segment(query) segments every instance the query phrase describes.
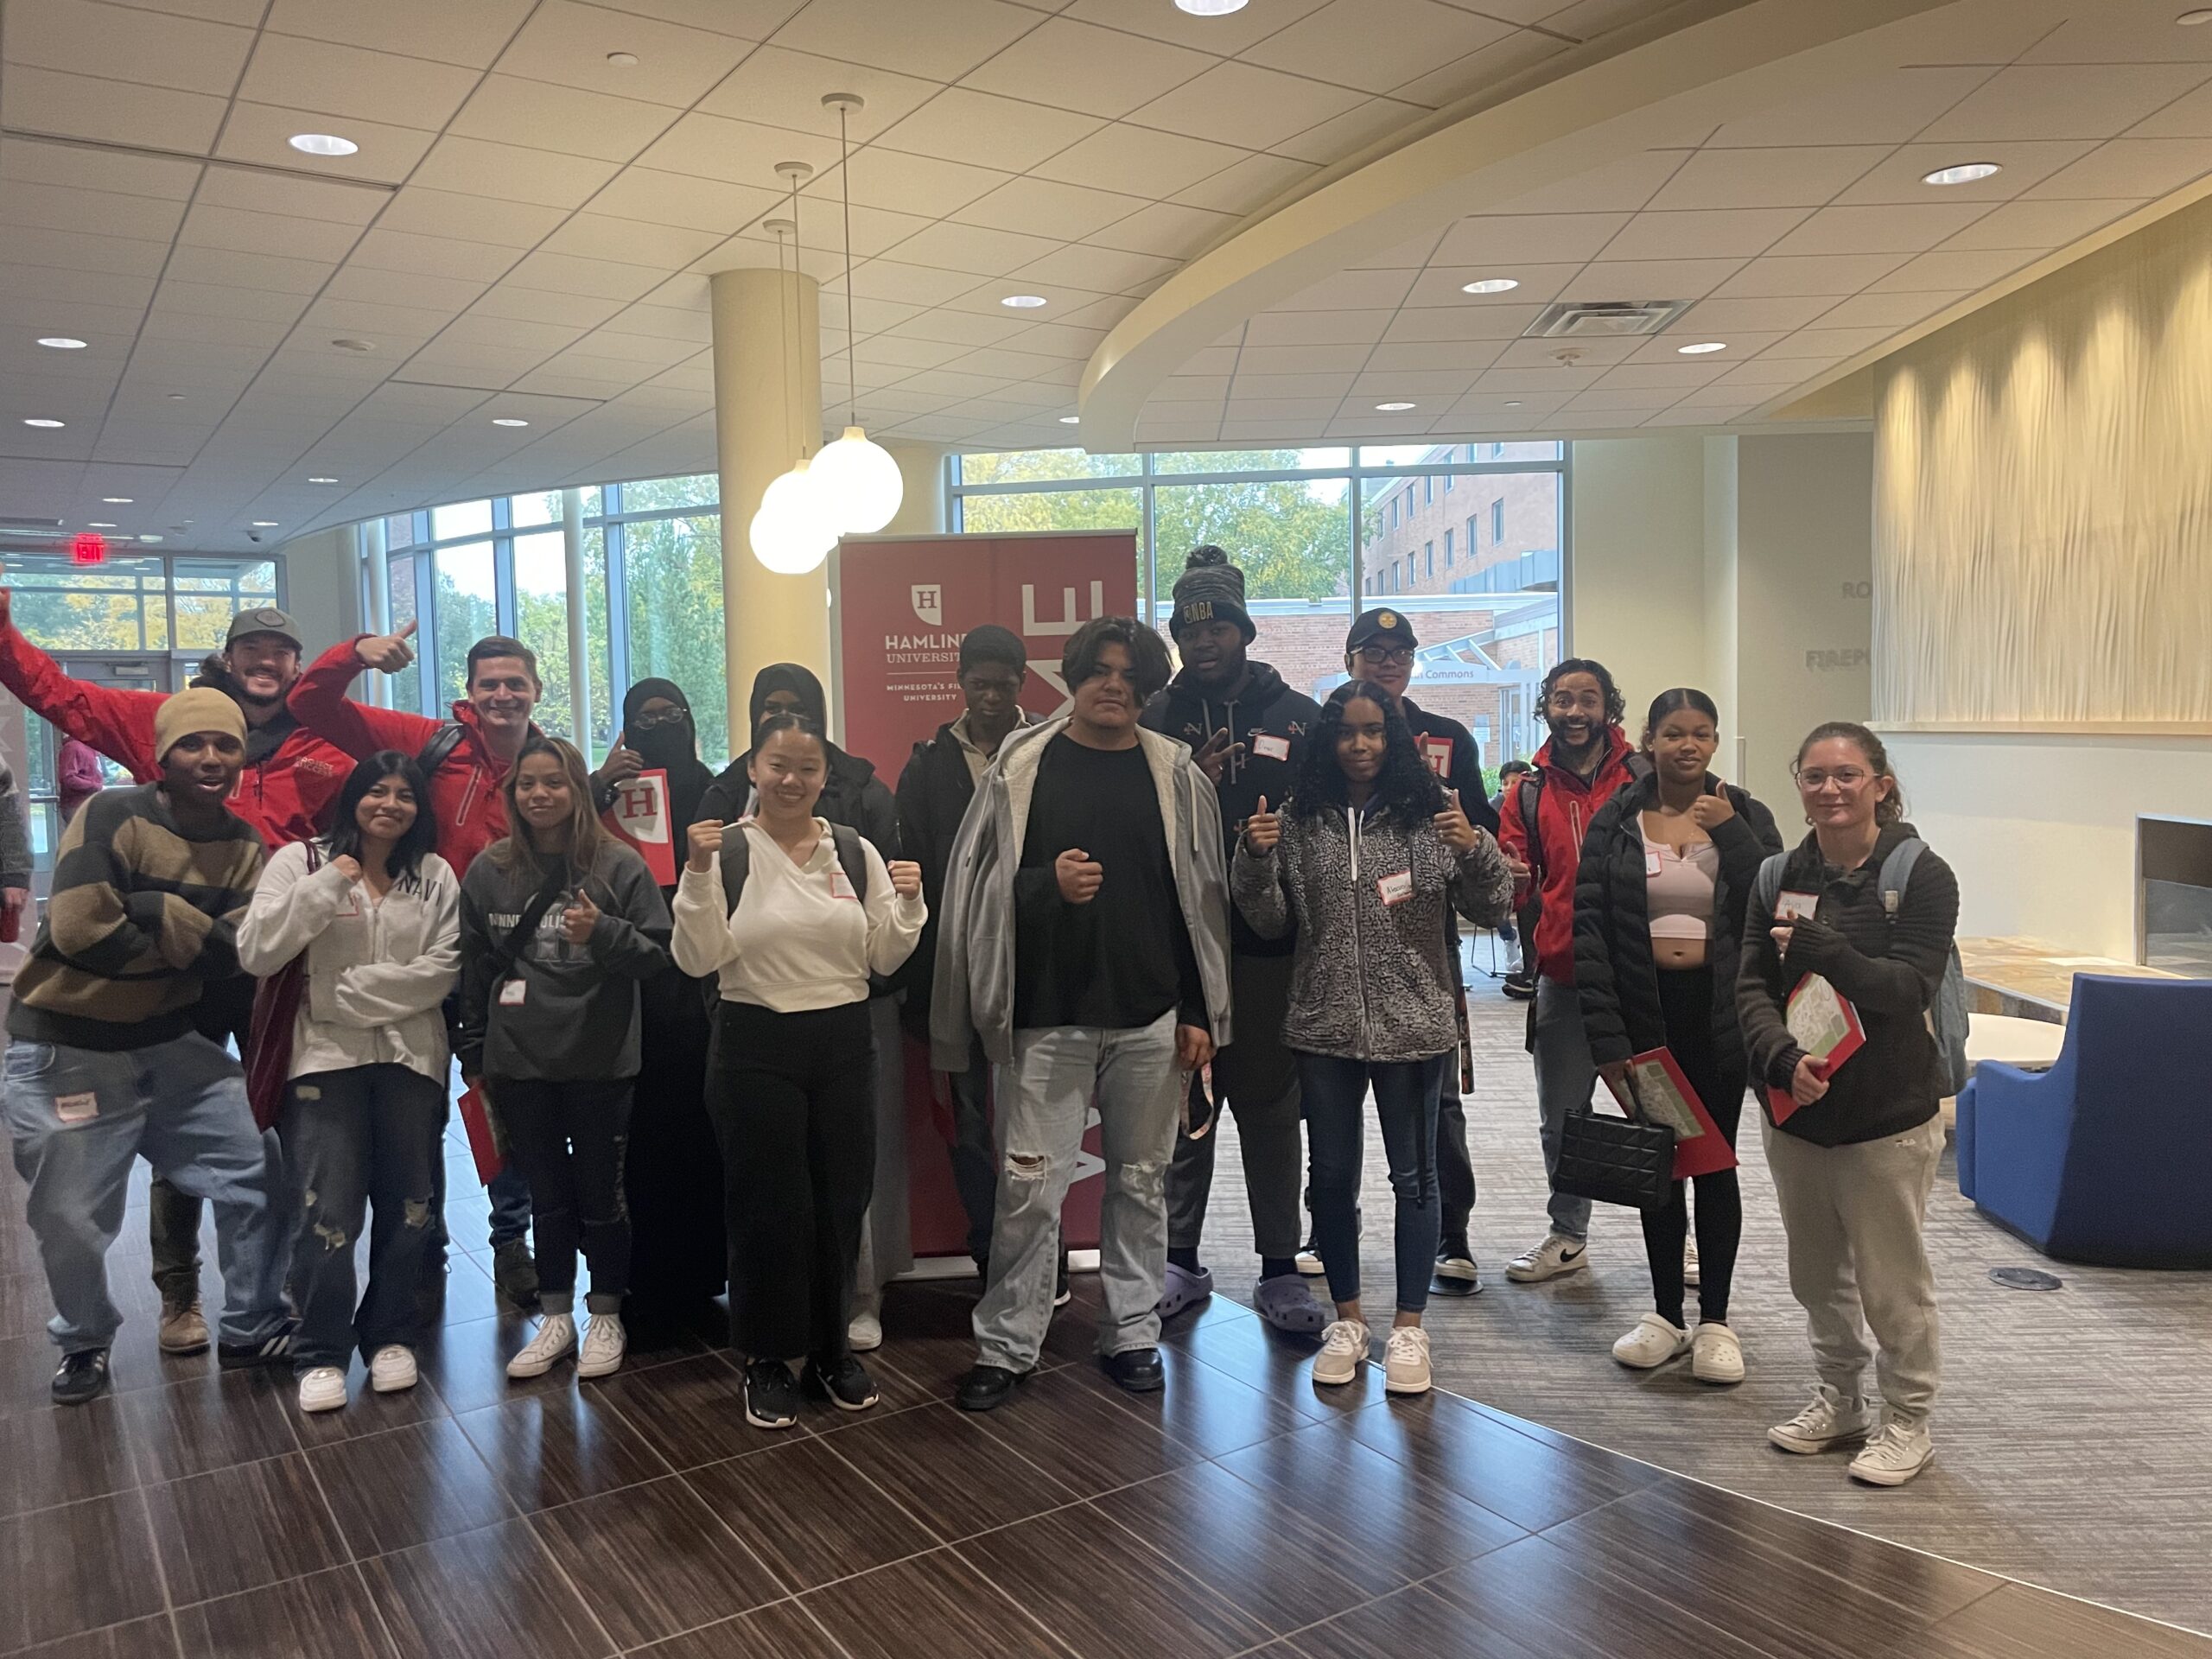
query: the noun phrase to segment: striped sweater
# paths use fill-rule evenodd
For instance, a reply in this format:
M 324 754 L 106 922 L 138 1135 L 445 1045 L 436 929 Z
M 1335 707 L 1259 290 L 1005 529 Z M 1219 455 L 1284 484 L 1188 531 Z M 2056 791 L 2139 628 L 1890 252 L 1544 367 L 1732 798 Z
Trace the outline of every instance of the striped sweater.
M 204 982 L 239 973 L 235 939 L 265 855 L 253 827 L 228 811 L 207 832 L 191 832 L 181 826 L 155 785 L 107 790 L 91 798 L 64 832 L 46 914 L 30 954 L 15 977 L 8 1032 L 22 1040 L 106 1051 L 127 1050 L 168 1040 L 189 1032 Z

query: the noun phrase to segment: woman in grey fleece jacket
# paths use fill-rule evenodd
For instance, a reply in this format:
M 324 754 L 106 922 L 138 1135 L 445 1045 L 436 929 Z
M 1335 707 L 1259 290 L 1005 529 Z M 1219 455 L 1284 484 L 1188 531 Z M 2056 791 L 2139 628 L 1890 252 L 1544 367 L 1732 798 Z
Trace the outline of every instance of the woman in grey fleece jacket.
M 1291 802 L 1280 815 L 1261 807 L 1248 821 L 1231 868 L 1231 892 L 1238 910 L 1262 938 L 1280 938 L 1295 920 L 1298 938 L 1284 1041 L 1297 1055 L 1308 1136 L 1314 1233 L 1338 1309 L 1315 1364 L 1317 1383 L 1350 1382 L 1368 1355 L 1370 1332 L 1361 1312 L 1356 1209 L 1363 1145 L 1363 1101 L 1372 1086 L 1395 1196 L 1396 1314 L 1385 1353 L 1388 1392 L 1419 1395 L 1431 1386 L 1427 1338 L 1421 1325 L 1439 1239 L 1440 1211 L 1433 1155 L 1440 1083 L 1459 1041 L 1451 953 L 1458 945 L 1452 910 L 1490 926 L 1510 915 L 1513 880 L 1495 840 L 1472 824 L 1423 760 L 1409 727 L 1378 686 L 1355 680 L 1331 696 L 1311 734 Z

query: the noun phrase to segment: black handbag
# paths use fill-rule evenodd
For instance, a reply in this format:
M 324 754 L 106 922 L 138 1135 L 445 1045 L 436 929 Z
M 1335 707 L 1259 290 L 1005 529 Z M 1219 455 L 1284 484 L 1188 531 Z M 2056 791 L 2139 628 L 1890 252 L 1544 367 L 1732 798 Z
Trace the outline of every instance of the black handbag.
M 1559 1154 L 1551 1185 L 1554 1190 L 1571 1196 L 1643 1210 L 1662 1207 L 1670 1198 L 1675 1142 L 1672 1130 L 1662 1124 L 1601 1115 L 1586 1109 L 1569 1112 L 1564 1119 Z

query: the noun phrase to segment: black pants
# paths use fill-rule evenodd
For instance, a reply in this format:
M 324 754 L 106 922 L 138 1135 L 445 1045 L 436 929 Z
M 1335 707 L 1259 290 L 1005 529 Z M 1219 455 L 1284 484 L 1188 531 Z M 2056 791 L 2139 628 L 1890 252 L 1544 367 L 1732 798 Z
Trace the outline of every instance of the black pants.
M 674 1316 L 690 1312 L 719 1294 L 724 1286 L 728 1254 L 722 1220 L 723 1184 L 721 1153 L 706 1104 L 710 988 L 671 967 L 645 984 L 642 998 L 642 1054 L 625 1180 L 634 1236 L 632 1301 Z
M 180 1190 L 156 1171 L 149 1192 L 149 1230 L 153 1278 L 166 1306 L 183 1306 L 197 1300 L 200 1264 L 199 1247 L 204 1207 L 200 1199 Z M 194 1018 L 196 1030 L 219 1046 L 232 1046 L 241 1058 L 245 1056 L 257 982 L 250 976 L 238 975 L 206 982 Z
M 629 1287 L 632 1239 L 623 1176 L 634 1079 L 544 1081 L 490 1079 L 492 1099 L 506 1130 L 514 1162 L 519 1166 L 530 1189 L 542 1311 L 550 1313 L 572 1313 L 579 1246 L 590 1268 L 591 1282 L 586 1305 L 593 1313 L 618 1313 Z
M 1712 969 L 1659 970 L 1657 977 L 1668 1046 L 1722 1135 L 1734 1146 L 1747 1079 L 1739 1062 L 1734 1070 L 1723 1071 L 1714 1050 Z M 1700 1311 L 1702 1320 L 1725 1324 L 1743 1224 L 1738 1172 L 1733 1167 L 1696 1178 L 1695 1223 L 1700 1268 Z M 1680 1326 L 1684 1318 L 1683 1255 L 1690 1222 L 1686 1182 L 1676 1181 L 1667 1205 L 1641 1212 L 1657 1313 Z
M 781 1014 L 753 1004 L 721 1002 L 708 1099 L 723 1152 L 733 1342 L 751 1360 L 841 1359 L 846 1352 L 850 1290 L 862 1225 L 873 1191 L 875 1154 L 874 1052 L 868 1004 L 860 1002 L 824 1009 Z

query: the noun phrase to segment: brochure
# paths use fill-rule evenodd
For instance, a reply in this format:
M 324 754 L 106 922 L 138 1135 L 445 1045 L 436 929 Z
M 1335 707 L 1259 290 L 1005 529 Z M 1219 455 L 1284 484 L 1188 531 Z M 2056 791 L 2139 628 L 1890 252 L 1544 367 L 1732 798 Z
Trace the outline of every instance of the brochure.
M 1791 994 L 1786 1006 L 1785 1021 L 1794 1040 L 1814 1060 L 1820 1076 L 1827 1077 L 1863 1046 L 1866 1039 L 1863 1025 L 1854 1006 L 1822 977 L 1808 974 Z M 1772 1121 L 1778 1128 L 1800 1109 L 1789 1090 L 1769 1088 L 1767 1093 Z
M 1629 1065 L 1629 1087 L 1641 1118 L 1667 1126 L 1675 1136 L 1672 1177 L 1678 1180 L 1734 1167 L 1738 1158 L 1669 1049 L 1664 1046 L 1631 1056 Z

